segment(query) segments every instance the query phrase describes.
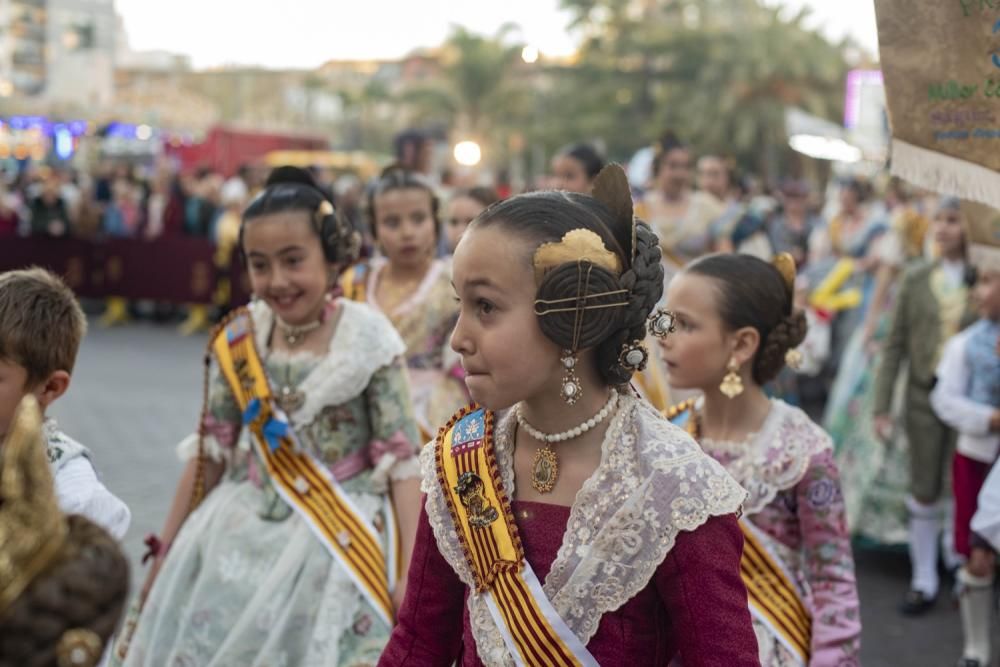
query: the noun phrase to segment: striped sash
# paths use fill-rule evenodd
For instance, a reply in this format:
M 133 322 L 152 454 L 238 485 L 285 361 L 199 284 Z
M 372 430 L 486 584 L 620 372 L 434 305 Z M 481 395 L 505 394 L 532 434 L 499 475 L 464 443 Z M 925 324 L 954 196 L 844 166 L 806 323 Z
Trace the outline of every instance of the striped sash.
M 390 555 L 387 561 L 375 529 L 331 475 L 328 469 L 300 446 L 286 416 L 276 404 L 255 343 L 251 317 L 247 309 L 238 309 L 226 319 L 212 343 L 212 349 L 240 407 L 255 447 L 282 499 L 292 507 L 335 559 L 346 571 L 386 624 L 393 625 L 393 610 L 390 595 L 398 575 L 398 551 L 396 547 L 395 520 L 390 503 L 386 502 L 386 528 L 389 534 Z
M 755 620 L 766 627 L 771 634 L 797 658 L 802 667 L 809 663 L 812 632 L 811 617 L 794 582 L 794 578 L 784 565 L 776 550 L 771 544 L 772 540 L 745 516 L 739 521 L 744 537 L 744 546 L 741 561 L 741 576 L 747 589 L 750 611 Z M 700 436 L 697 419 L 693 411 L 698 399 L 690 399 L 667 410 L 664 414 L 671 423 L 684 429 L 697 440 Z
M 739 522 L 744 535 L 744 548 L 741 560 L 741 574 L 748 591 L 750 610 L 755 619 L 767 627 L 780 643 L 796 656 L 803 667 L 809 663 L 812 626 L 811 616 L 794 584 L 794 579 L 784 566 L 779 558 L 769 546 L 769 538 L 744 516 Z
M 436 464 L 439 482 L 448 505 L 457 535 L 475 580 L 476 592 L 484 596 L 492 617 L 517 665 L 524 667 L 598 667 L 598 663 L 557 613 L 525 558 L 510 503 L 501 483 L 493 449 L 493 414 L 474 405 L 461 411 L 440 433 L 436 445 Z

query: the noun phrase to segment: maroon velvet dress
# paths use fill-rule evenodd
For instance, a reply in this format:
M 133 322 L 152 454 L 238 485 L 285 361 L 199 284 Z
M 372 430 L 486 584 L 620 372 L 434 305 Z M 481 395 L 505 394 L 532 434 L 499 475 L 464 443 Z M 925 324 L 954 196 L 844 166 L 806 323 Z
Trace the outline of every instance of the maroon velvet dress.
M 685 667 L 749 667 L 758 665 L 758 650 L 749 614 L 746 590 L 738 572 L 743 540 L 735 515 L 714 516 L 692 532 L 682 532 L 647 586 L 618 610 L 605 614 L 587 648 L 603 667 L 664 667 L 678 657 Z M 379 663 L 380 667 L 449 667 L 457 662 L 460 667 L 483 667 L 476 651 L 466 604 L 466 589 L 438 549 L 426 512 L 422 511 L 409 572 L 407 594 L 391 639 Z M 541 581 L 547 576 L 559 550 L 570 515 L 569 507 L 515 500 L 513 508 L 527 560 Z

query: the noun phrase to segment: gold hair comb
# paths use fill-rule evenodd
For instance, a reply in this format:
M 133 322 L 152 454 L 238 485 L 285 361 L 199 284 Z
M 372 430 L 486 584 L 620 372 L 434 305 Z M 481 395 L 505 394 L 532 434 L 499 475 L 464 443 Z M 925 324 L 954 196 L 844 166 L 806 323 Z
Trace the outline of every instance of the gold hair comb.
M 564 235 L 560 241 L 542 244 L 535 252 L 533 258 L 536 285 L 540 285 L 547 271 L 563 264 L 573 262 L 588 261 L 619 276 L 622 270 L 621 261 L 615 253 L 607 249 L 600 237 L 595 232 L 585 229 L 574 229 Z

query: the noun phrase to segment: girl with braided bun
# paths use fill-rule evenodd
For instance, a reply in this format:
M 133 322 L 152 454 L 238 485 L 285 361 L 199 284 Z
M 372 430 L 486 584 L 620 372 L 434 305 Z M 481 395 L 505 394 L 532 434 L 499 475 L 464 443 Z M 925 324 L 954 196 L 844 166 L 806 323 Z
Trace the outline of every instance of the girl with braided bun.
M 785 252 L 772 264 L 748 255 L 710 255 L 687 266 L 669 285 L 666 301 L 676 330 L 660 343 L 672 386 L 702 391 L 702 396 L 671 408 L 667 416 L 697 439 L 705 452 L 721 463 L 750 492 L 740 523 L 745 539 L 740 572 L 747 587 L 762 666 L 796 665 L 823 667 L 858 665 L 861 627 L 853 561 L 840 482 L 829 436 L 802 411 L 779 400 L 769 399 L 762 389 L 790 361 L 793 365 L 807 329 L 804 313 L 793 306 L 795 260 Z
M 425 497 L 405 598 L 396 628 L 379 664 L 384 667 L 629 665 L 651 667 L 680 657 L 686 667 L 757 665 L 757 651 L 739 571 L 741 539 L 736 517 L 746 492 L 714 461 L 703 454 L 691 438 L 630 391 L 629 380 L 647 359 L 642 341 L 663 288 L 660 252 L 655 234 L 634 218 L 627 180 L 619 165 L 610 165 L 596 178 L 593 196 L 562 192 L 539 192 L 515 197 L 490 207 L 471 224 L 455 252 L 453 282 L 461 311 L 450 345 L 460 354 L 474 404 L 458 413 L 421 454 Z M 657 316 L 652 328 L 664 334 L 670 323 Z
M 306 172 L 286 166 L 273 171 L 264 190 L 248 205 L 241 224 L 239 249 L 246 261 L 255 298 L 248 308 L 234 310 L 211 337 L 206 363 L 206 399 L 197 435 L 182 441 L 178 452 L 188 462 L 162 536 L 149 542 L 154 563 L 139 600 L 142 615 L 130 615 L 115 654 L 127 667 L 177 665 L 208 667 L 283 665 L 288 667 L 373 665 L 387 641 L 402 588 L 394 585 L 411 549 L 417 515 L 419 466 L 416 457 L 419 437 L 411 406 L 404 358 L 405 346 L 387 318 L 370 307 L 343 298 L 336 287 L 339 271 L 357 258 L 359 239 Z

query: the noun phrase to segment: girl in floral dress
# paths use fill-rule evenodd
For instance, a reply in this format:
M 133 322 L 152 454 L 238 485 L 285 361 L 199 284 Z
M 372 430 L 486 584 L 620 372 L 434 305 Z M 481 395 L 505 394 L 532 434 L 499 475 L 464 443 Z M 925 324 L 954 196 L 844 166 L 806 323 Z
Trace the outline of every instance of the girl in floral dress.
M 289 486 L 272 474 L 271 459 L 259 439 L 249 441 L 244 423 L 254 424 L 250 408 L 242 411 L 224 372 L 213 372 L 207 382 L 207 399 L 198 433 L 180 444 L 179 451 L 188 462 L 163 534 L 153 544 L 154 565 L 140 598 L 141 616 L 129 618 L 115 657 L 129 667 L 187 666 L 369 666 L 377 660 L 391 631 L 391 613 L 375 604 L 320 536 L 308 514 L 289 501 Z M 304 495 L 323 492 L 322 475 L 331 478 L 353 508 L 354 519 L 368 528 L 384 558 L 384 575 L 391 581 L 397 567 L 406 564 L 412 545 L 418 500 L 417 433 L 410 406 L 403 356 L 404 345 L 385 317 L 367 306 L 334 296 L 337 269 L 356 257 L 359 242 L 305 172 L 281 167 L 244 214 L 239 247 L 246 260 L 256 300 L 242 314 L 258 351 L 279 419 L 295 436 L 297 445 L 322 472 L 310 483 L 299 476 L 292 486 Z M 234 340 L 231 325 L 212 338 L 214 347 L 222 336 Z M 397 523 L 401 564 L 392 558 Z M 221 370 L 225 370 L 217 347 L 213 348 Z M 351 541 L 345 537 L 339 544 L 346 551 Z
M 741 522 L 745 538 L 742 572 L 749 592 L 762 665 L 828 667 L 858 666 L 861 628 L 853 562 L 838 476 L 829 437 L 799 409 L 768 398 L 760 387 L 774 377 L 807 333 L 804 313 L 793 309 L 794 260 L 785 253 L 778 262 L 782 269 L 747 255 L 713 255 L 692 263 L 670 283 L 666 302 L 674 317 L 674 332 L 661 343 L 672 385 L 701 391 L 703 395 L 673 408 L 667 416 L 694 435 L 707 453 L 720 462 L 750 492 Z M 759 574 L 771 572 L 784 582 L 780 598 L 788 601 L 777 609 L 755 590 L 768 592 Z
M 441 226 L 439 220 L 439 201 L 430 184 L 416 173 L 391 166 L 380 177 L 370 195 L 369 210 L 373 233 L 380 250 L 380 256 L 368 262 L 357 264 L 344 274 L 341 281 L 346 298 L 363 302 L 384 313 L 393 324 L 406 345 L 406 358 L 417 421 L 425 439 L 430 439 L 448 418 L 469 400 L 462 381 L 463 373 L 457 357 L 448 349 L 448 341 L 458 316 L 451 280 L 451 270 L 449 261 L 435 257 Z

